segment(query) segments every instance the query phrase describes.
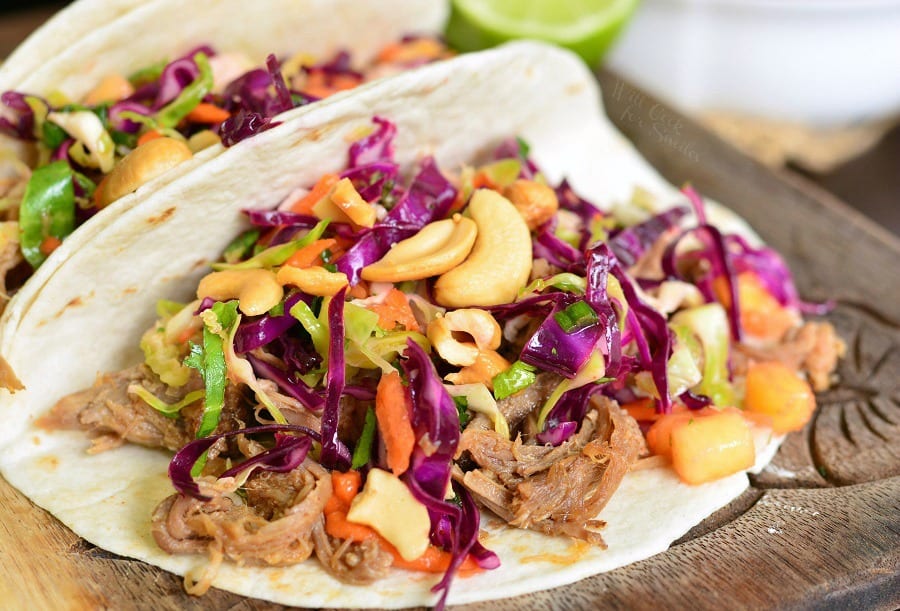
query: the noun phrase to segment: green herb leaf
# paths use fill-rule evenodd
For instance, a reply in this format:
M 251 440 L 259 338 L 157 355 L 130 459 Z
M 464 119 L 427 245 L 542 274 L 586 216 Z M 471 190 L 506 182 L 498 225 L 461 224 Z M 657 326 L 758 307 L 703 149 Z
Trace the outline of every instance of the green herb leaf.
M 224 252 L 224 259 L 226 263 L 231 264 L 237 263 L 249 255 L 260 236 L 260 230 L 256 229 L 251 229 L 242 233 L 227 246 Z
M 581 330 L 597 322 L 598 318 L 596 313 L 586 301 L 576 301 L 565 309 L 554 314 L 554 319 L 566 333 L 570 334 Z
M 460 426 L 460 430 L 464 429 L 470 420 L 470 416 L 468 412 L 468 398 L 465 396 L 452 396 L 453 400 L 456 406 L 459 416 Z
M 364 426 L 362 432 L 352 456 L 351 469 L 358 469 L 364 466 L 370 462 L 373 443 L 375 434 L 376 422 L 376 417 L 373 409 L 369 407 L 366 413 Z
M 330 221 L 323 220 L 310 230 L 306 235 L 299 239 L 265 249 L 246 261 L 233 264 L 223 263 L 213 264 L 212 268 L 217 271 L 228 269 L 248 269 L 269 268 L 282 265 L 293 253 L 319 239 Z
M 23 256 L 36 270 L 48 257 L 41 249 L 44 240 L 50 236 L 61 240 L 70 234 L 75 228 L 75 198 L 73 182 L 73 171 L 65 161 L 57 161 L 34 171 L 26 187 L 19 213 L 20 239 Z
M 197 438 L 206 437 L 217 428 L 224 402 L 224 395 L 227 379 L 223 341 L 223 336 L 237 320 L 238 300 L 234 300 L 227 302 L 216 302 L 211 309 L 212 317 L 208 315 L 204 318 L 203 343 L 202 347 L 191 343 L 189 356 L 184 360 L 184 365 L 197 369 L 200 373 L 206 389 L 204 407 L 197 433 Z
M 517 136 L 516 139 L 518 146 L 519 152 L 519 156 L 524 159 L 527 158 L 530 152 L 530 145 L 522 138 Z
M 492 380 L 494 397 L 498 400 L 505 398 L 530 386 L 536 380 L 536 368 L 517 360 L 510 368 L 496 375 Z

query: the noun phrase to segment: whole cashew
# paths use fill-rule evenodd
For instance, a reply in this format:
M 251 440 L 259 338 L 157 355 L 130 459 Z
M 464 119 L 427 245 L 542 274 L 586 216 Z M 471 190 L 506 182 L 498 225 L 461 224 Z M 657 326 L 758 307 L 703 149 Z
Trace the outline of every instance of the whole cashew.
M 197 297 L 202 300 L 207 296 L 220 301 L 238 298 L 240 311 L 248 315 L 259 315 L 267 312 L 280 303 L 283 296 L 283 287 L 277 282 L 275 272 L 263 269 L 242 269 L 238 270 L 227 270 L 210 273 L 201 280 L 197 292 Z
M 104 181 L 99 201 L 100 206 L 103 207 L 136 190 L 142 185 L 192 157 L 192 152 L 186 144 L 176 139 L 163 137 L 151 140 L 136 148 L 118 163 Z
M 365 267 L 360 274 L 364 280 L 378 282 L 397 282 L 422 279 L 441 274 L 450 270 L 462 263 L 473 248 L 478 231 L 475 221 L 456 214 L 452 218 L 434 222 L 425 226 L 415 235 L 394 245 L 382 259 Z
M 449 307 L 487 306 L 513 302 L 520 289 L 527 283 L 532 265 L 531 234 L 524 220 L 510 201 L 495 191 L 480 189 L 475 191 L 467 208 L 478 229 L 478 235 L 471 253 L 463 263 L 444 274 L 436 282 L 434 288 L 435 301 L 440 304 Z

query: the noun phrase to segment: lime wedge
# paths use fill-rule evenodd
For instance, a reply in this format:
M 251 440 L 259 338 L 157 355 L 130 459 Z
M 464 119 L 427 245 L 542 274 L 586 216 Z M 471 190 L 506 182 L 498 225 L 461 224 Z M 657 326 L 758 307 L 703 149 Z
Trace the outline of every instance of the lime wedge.
M 539 39 L 566 47 L 581 55 L 589 65 L 596 66 L 638 4 L 639 0 L 453 0 L 451 15 L 447 30 L 448 43 L 460 50 L 467 51 L 487 48 L 515 38 Z

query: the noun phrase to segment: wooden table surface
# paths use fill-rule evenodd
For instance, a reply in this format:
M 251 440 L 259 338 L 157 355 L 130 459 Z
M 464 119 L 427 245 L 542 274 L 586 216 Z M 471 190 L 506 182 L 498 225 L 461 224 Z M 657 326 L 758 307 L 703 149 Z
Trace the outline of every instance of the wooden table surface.
M 674 154 L 654 137 L 649 121 L 619 121 L 619 126 L 649 160 L 675 184 L 689 178 L 699 190 L 738 210 L 785 256 L 796 273 L 801 294 L 809 298 L 836 297 L 838 306 L 829 318 L 849 344 L 848 356 L 840 366 L 841 385 L 820 397 L 818 414 L 802 433 L 791 435 L 768 470 L 753 478 L 751 488 L 736 501 L 699 525 L 668 551 L 644 561 L 549 592 L 471 606 L 484 611 L 527 608 L 583 609 L 598 608 L 779 608 L 888 609 L 900 607 L 900 299 L 900 242 L 825 192 L 789 172 L 774 174 L 672 111 L 672 116 L 683 122 L 683 138 L 692 155 Z M 199 609 L 204 608 L 276 609 L 280 607 L 215 590 L 198 600 L 182 593 L 180 579 L 150 566 L 103 552 L 79 538 L 0 480 L 0 608 L 74 609 L 93 608 Z M 868 210 L 897 233 L 898 181 L 891 179 L 863 181 L 849 169 L 840 168 L 828 176 L 815 178 L 854 202 L 888 202 Z M 5 52 L 48 13 L 42 10 L 0 21 L 0 54 Z M 898 158 L 897 135 L 892 135 L 859 172 L 871 171 L 885 154 L 885 167 L 893 174 Z M 622 80 L 608 74 L 601 75 L 611 116 L 622 116 L 622 103 L 608 93 Z

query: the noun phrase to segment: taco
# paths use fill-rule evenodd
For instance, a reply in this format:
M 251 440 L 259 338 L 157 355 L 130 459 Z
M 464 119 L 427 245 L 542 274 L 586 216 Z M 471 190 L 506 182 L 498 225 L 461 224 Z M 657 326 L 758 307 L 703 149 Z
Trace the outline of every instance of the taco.
M 214 586 L 292 606 L 395 607 L 490 600 L 561 585 L 654 555 L 748 487 L 746 471 L 766 465 L 786 432 L 801 426 L 815 402 L 805 375 L 826 386 L 841 344 L 827 324 L 802 323 L 801 305 L 784 264 L 733 213 L 666 185 L 602 116 L 595 79 L 573 55 L 536 43 L 517 43 L 388 78 L 277 126 L 154 191 L 99 231 L 88 226 L 72 238 L 84 243 L 41 285 L 38 299 L 0 330 L 0 344 L 27 388 L 2 400 L 7 422 L 0 435 L 0 468 L 7 480 L 88 540 L 112 552 L 141 559 L 185 576 L 191 592 Z M 800 346 L 810 334 L 831 359 L 812 359 Z M 783 390 L 767 394 L 767 380 Z
M 2 293 L 13 293 L 83 222 L 106 222 L 131 204 L 128 196 L 144 184 L 169 181 L 278 122 L 275 115 L 304 111 L 310 104 L 374 79 L 448 56 L 437 36 L 446 15 L 444 2 L 395 0 L 373 3 L 324 0 L 245 2 L 116 2 L 105 8 L 87 0 L 74 4 L 25 43 L 4 66 L 0 103 L 0 196 L 3 206 L 0 272 Z M 59 37 L 62 20 L 72 17 L 80 24 Z M 61 261 L 69 251 L 65 248 L 55 258 Z M 166 28 L 148 28 L 146 24 L 164 24 Z M 50 43 L 66 40 L 65 47 Z

